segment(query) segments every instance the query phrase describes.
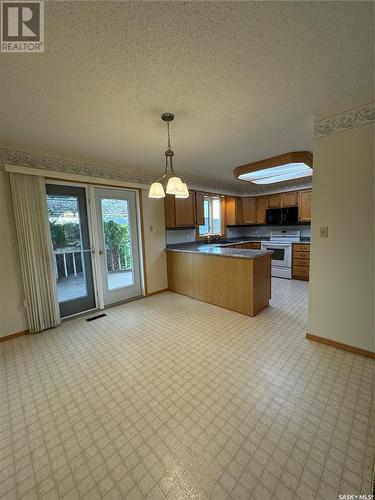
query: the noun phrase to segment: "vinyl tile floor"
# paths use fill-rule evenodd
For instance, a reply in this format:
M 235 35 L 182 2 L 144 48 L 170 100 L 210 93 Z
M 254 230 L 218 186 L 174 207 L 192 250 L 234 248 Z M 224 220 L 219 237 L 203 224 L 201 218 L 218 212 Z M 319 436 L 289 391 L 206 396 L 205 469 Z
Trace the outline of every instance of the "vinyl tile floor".
M 90 323 L 81 318 L 65 322 L 58 328 L 38 334 L 16 338 L 1 344 L 0 495 L 1 499 L 165 499 L 281 499 L 337 499 L 339 494 L 370 494 L 374 450 L 373 437 L 373 362 L 369 359 L 306 340 L 308 283 L 274 278 L 272 305 L 256 317 L 252 318 L 182 296 L 168 292 L 106 310 L 107 316 Z

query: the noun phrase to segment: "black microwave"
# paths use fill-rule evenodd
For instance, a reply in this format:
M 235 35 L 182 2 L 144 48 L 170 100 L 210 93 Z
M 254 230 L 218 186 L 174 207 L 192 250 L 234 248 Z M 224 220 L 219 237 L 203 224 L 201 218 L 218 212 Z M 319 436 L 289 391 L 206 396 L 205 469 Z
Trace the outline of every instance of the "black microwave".
M 298 222 L 298 207 L 289 207 L 291 208 L 267 209 L 266 212 L 266 223 L 272 225 L 286 225 L 296 223 Z

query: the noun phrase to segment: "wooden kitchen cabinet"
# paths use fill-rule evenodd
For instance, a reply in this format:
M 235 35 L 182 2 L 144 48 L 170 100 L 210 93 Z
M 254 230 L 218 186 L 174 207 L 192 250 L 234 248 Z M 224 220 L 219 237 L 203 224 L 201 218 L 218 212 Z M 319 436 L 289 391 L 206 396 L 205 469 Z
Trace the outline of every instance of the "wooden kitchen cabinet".
M 242 222 L 245 224 L 255 224 L 257 221 L 257 202 L 255 197 L 251 197 L 253 198 L 242 198 Z
M 299 243 L 301 244 L 292 244 L 292 278 L 295 279 L 309 281 L 310 252 L 310 244 L 306 243 L 306 244 Z
M 282 206 L 282 197 L 281 193 L 277 194 L 271 195 L 268 197 L 268 208 L 281 208 Z
M 204 225 L 204 193 L 200 192 L 195 192 L 195 221 L 196 225 Z
M 298 204 L 298 192 L 294 191 L 296 192 L 288 192 L 282 193 L 282 207 L 290 207 L 297 206 Z
M 233 197 L 225 197 L 225 215 L 226 225 L 234 225 L 242 223 L 242 203 L 241 198 Z
M 261 197 L 257 197 L 256 200 L 256 223 L 259 224 L 265 224 L 266 222 L 266 211 L 269 206 L 269 201 L 268 196 L 263 196 Z
M 195 192 L 189 191 L 189 197 L 185 199 L 177 198 L 173 195 L 166 195 L 164 200 L 165 208 L 165 221 L 166 227 L 190 227 L 195 226 L 196 209 L 195 204 Z
M 298 194 L 298 217 L 299 221 L 304 222 L 311 221 L 311 203 L 312 193 L 311 189 L 306 191 L 300 191 Z
M 261 243 L 259 242 L 248 242 L 243 244 L 242 243 L 242 248 L 250 249 L 254 249 L 259 250 L 261 249 Z

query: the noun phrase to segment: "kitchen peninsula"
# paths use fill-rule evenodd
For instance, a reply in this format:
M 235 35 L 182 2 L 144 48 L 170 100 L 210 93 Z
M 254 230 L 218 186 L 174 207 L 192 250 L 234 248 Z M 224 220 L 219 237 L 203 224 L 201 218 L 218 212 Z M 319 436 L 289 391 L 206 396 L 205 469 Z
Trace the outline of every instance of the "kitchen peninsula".
M 209 244 L 194 243 L 190 244 L 167 245 L 168 286 L 170 290 L 200 300 L 251 316 L 255 315 L 268 306 L 271 295 L 271 257 L 272 251 L 264 250 L 254 250 L 246 248 L 235 248 L 233 244 Z

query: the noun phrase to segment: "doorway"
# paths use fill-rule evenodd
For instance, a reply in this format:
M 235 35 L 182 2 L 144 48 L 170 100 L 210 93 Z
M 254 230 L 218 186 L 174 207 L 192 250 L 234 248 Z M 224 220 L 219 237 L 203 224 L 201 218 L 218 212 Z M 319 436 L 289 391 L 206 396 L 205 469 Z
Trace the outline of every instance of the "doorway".
M 85 187 L 46 184 L 48 214 L 53 247 L 57 288 L 57 293 L 61 318 L 96 308 L 96 302 L 94 286 L 92 260 L 93 252 L 90 241 Z
M 95 201 L 98 235 L 98 245 L 99 271 L 101 278 L 104 305 L 106 306 L 136 297 L 141 295 L 141 284 L 136 202 L 136 192 L 129 190 L 107 189 L 95 189 Z
M 142 295 L 136 190 L 93 188 L 61 184 L 46 184 L 48 214 L 54 255 L 57 292 L 61 318 L 122 302 Z

